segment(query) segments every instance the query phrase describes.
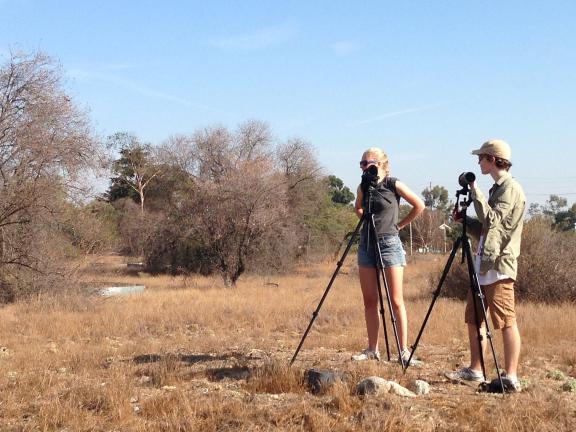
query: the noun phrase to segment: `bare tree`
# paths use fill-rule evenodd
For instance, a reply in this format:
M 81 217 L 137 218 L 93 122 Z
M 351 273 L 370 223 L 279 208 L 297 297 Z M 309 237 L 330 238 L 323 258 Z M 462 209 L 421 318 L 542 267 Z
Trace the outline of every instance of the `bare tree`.
M 280 145 L 277 154 L 278 161 L 288 183 L 290 189 L 296 188 L 301 182 L 316 179 L 321 171 L 314 156 L 310 145 L 301 139 L 292 139 Z
M 170 192 L 178 197 L 173 200 L 174 207 L 159 228 L 164 234 L 174 237 L 172 250 L 178 250 L 188 256 L 195 256 L 186 245 L 193 245 L 201 250 L 204 257 L 209 256 L 215 270 L 219 271 L 227 285 L 234 285 L 247 268 L 264 250 L 271 254 L 279 254 L 282 244 L 294 244 L 287 236 L 294 236 L 290 220 L 290 187 L 305 183 L 304 175 L 312 180 L 316 165 L 305 158 L 311 154 L 309 146 L 301 141 L 295 141 L 296 145 L 291 147 L 291 154 L 285 153 L 282 160 L 278 155 L 287 147 L 282 145 L 280 149 L 274 143 L 270 129 L 266 123 L 252 120 L 241 124 L 233 133 L 221 126 L 203 129 L 190 136 L 173 136 L 160 146 L 160 162 L 186 174 L 188 181 L 179 182 Z M 164 259 L 151 249 L 150 256 L 157 263 L 170 261 L 180 266 L 182 261 L 174 258 Z M 188 227 L 184 233 L 175 225 Z
M 198 170 L 198 159 L 196 156 L 193 137 L 186 135 L 172 135 L 159 146 L 157 151 L 159 164 L 163 164 L 172 168 L 170 169 L 176 168 L 181 172 L 185 173 L 192 177 L 195 177 Z
M 415 241 L 424 251 L 434 250 L 443 250 L 444 246 L 444 231 L 440 228 L 445 222 L 445 213 L 441 210 L 435 210 L 425 209 L 421 216 L 416 219 L 412 222 L 413 233 Z
M 251 121 L 240 126 L 234 135 L 222 128 L 206 129 L 194 136 L 194 144 L 198 158 L 196 185 L 194 189 L 193 207 L 201 211 L 193 212 L 195 232 L 216 255 L 219 269 L 227 284 L 234 284 L 246 268 L 246 259 L 256 251 L 261 241 L 273 231 L 273 225 L 283 219 L 286 212 L 285 182 L 283 176 L 279 176 L 272 157 L 271 134 L 268 126 L 263 123 Z
M 83 171 L 96 163 L 96 156 L 99 152 L 85 114 L 76 107 L 61 87 L 61 71 L 52 60 L 42 53 L 32 54 L 12 54 L 6 63 L 0 67 L 0 231 L 2 244 L 0 250 L 0 278 L 14 278 L 23 269 L 41 273 L 45 270 L 48 257 L 43 253 L 50 232 L 58 231 L 58 224 L 54 222 L 61 213 L 61 204 L 78 180 Z

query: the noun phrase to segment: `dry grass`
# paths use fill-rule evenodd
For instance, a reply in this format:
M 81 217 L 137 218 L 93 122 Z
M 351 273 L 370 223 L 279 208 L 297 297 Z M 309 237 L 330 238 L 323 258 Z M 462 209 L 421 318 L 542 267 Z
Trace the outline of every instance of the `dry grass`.
M 427 361 L 423 368 L 410 368 L 405 376 L 396 363 L 350 363 L 350 355 L 364 346 L 365 338 L 361 297 L 354 267 L 347 264 L 336 281 L 295 364 L 289 369 L 288 363 L 336 265 L 331 263 L 300 269 L 295 275 L 270 278 L 247 276 L 236 289 L 223 289 L 219 278 L 174 278 L 124 275 L 121 270 L 122 257 L 108 258 L 91 279 L 147 285 L 145 294 L 112 298 L 67 296 L 56 299 L 44 297 L 0 309 L 0 390 L 0 430 L 117 431 L 258 430 L 419 430 L 555 431 L 576 429 L 576 395 L 559 390 L 562 383 L 545 376 L 554 369 L 575 377 L 576 357 L 573 330 L 576 326 L 575 305 L 550 306 L 531 304 L 519 305 L 519 322 L 523 339 L 522 377 L 531 382 L 524 393 L 508 397 L 479 395 L 470 387 L 450 384 L 440 374 L 467 361 L 467 349 L 462 303 L 439 298 L 417 353 Z M 407 270 L 406 283 L 411 339 L 415 337 L 431 299 L 429 277 L 444 265 L 442 256 L 413 261 Z M 428 381 L 432 388 L 430 395 L 408 400 L 393 396 L 363 399 L 353 394 L 353 384 L 362 377 L 376 374 L 406 384 L 417 377 Z M 304 370 L 312 367 L 334 369 L 350 375 L 349 384 L 338 384 L 325 394 L 313 397 L 302 380 Z M 498 354 L 502 352 L 499 337 L 495 340 Z

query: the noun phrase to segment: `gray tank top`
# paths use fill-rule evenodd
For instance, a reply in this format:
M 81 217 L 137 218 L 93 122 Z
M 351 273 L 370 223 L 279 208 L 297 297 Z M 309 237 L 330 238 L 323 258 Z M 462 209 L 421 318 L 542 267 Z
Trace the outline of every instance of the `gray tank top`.
M 388 234 L 397 235 L 399 231 L 397 225 L 398 221 L 400 196 L 396 190 L 396 184 L 397 178 L 391 177 L 385 177 L 376 187 L 372 194 L 372 200 L 370 209 L 374 216 L 377 235 L 384 235 Z M 368 201 L 368 194 L 364 194 L 363 199 L 362 206 L 365 212 L 369 210 Z M 368 228 L 369 224 L 365 223 L 361 233 L 361 240 L 366 238 Z

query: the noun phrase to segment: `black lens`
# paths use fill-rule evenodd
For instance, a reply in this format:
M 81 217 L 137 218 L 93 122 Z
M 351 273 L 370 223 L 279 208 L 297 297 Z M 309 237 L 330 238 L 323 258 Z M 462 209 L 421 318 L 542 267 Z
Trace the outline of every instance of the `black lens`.
M 374 176 L 376 176 L 378 173 L 378 169 L 375 165 L 371 165 L 363 172 Z
M 465 187 L 469 185 L 471 183 L 475 181 L 476 177 L 474 173 L 472 172 L 463 172 L 459 177 L 458 181 L 460 185 L 460 186 Z
M 379 178 L 378 175 L 378 168 L 374 165 L 370 165 L 364 170 L 363 170 L 361 186 L 364 192 L 368 187 L 373 186 L 371 187 L 376 187 Z

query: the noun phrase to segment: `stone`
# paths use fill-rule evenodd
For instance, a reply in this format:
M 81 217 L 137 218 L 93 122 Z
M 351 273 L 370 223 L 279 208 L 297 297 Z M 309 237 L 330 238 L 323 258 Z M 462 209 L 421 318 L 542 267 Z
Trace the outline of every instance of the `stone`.
M 377 396 L 389 393 L 404 397 L 414 397 L 417 395 L 408 389 L 393 381 L 388 381 L 383 378 L 375 376 L 370 376 L 359 382 L 356 387 L 356 393 L 359 395 L 370 395 Z
M 315 369 L 310 369 L 305 371 L 304 379 L 308 386 L 308 387 L 313 394 L 319 394 L 324 392 L 331 387 L 337 382 L 346 382 L 348 378 L 345 374 L 336 371 Z
M 377 376 L 371 376 L 364 379 L 357 384 L 356 389 L 356 393 L 360 395 L 378 395 L 390 392 L 391 386 L 391 382 Z
M 429 384 L 425 381 L 421 380 L 415 380 L 410 384 L 408 388 L 417 395 L 425 395 L 429 393 L 430 392 L 430 388 Z
M 395 382 L 391 381 L 389 382 L 391 386 L 390 393 L 392 393 L 399 396 L 406 397 L 416 397 L 416 394 L 408 389 Z

